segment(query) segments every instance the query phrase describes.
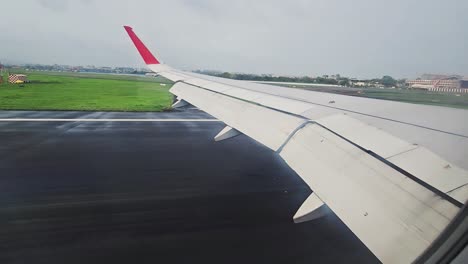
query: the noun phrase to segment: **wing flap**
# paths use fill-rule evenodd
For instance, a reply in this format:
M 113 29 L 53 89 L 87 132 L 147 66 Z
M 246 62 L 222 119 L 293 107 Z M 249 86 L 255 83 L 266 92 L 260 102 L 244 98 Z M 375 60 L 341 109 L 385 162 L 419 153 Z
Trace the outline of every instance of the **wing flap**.
M 464 185 L 468 184 L 468 172 L 447 161 L 425 148 L 416 144 L 412 144 L 373 126 L 368 125 L 360 121 L 345 114 L 336 114 L 324 118 L 318 119 L 317 122 L 354 143 L 362 148 L 374 153 L 432 186 L 433 187 L 447 194 L 451 191 Z M 461 203 L 465 203 L 468 196 L 466 192 L 462 199 L 456 199 Z
M 422 253 L 437 237 L 448 224 L 458 211 L 458 207 L 444 200 L 406 177 L 335 134 L 317 124 L 308 124 L 297 132 L 284 147 L 280 155 L 304 180 L 328 207 L 338 215 L 342 220 L 377 257 L 384 263 L 409 263 Z
M 410 173 L 414 175 L 418 175 L 420 179 L 431 184 L 433 186 L 445 193 L 447 193 L 464 185 L 468 185 L 468 173 L 431 152 L 425 148 L 419 147 L 412 150 L 394 156 L 388 159 L 391 162 L 403 168 Z M 460 200 L 461 203 L 465 203 L 468 196 L 466 192 L 463 200 Z

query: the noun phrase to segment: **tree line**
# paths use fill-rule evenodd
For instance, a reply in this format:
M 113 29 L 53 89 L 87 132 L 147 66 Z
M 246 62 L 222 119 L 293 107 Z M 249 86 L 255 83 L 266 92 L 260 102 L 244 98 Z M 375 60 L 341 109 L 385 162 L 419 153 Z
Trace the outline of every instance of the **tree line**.
M 331 79 L 329 76 L 325 75 L 321 77 L 316 77 L 314 78 L 306 76 L 299 77 L 281 76 L 275 76 L 268 74 L 263 74 L 259 75 L 255 74 L 238 73 L 222 72 L 206 70 L 197 70 L 196 73 L 225 78 L 239 80 L 251 81 L 264 82 L 280 82 L 303 83 L 309 83 L 324 84 L 346 86 L 352 86 L 352 79 L 345 77 L 341 77 L 339 74 L 335 75 Z M 386 75 L 379 79 L 366 80 L 371 87 L 371 84 L 381 84 L 386 87 L 395 87 L 399 84 L 403 83 L 404 85 L 404 80 L 397 80 L 390 76 Z

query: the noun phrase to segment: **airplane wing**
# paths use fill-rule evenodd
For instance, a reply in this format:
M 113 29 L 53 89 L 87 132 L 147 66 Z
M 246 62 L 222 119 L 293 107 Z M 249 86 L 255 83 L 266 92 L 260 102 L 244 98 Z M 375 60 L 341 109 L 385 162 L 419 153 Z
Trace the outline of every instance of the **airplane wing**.
M 384 263 L 406 263 L 414 261 L 433 261 L 440 247 L 440 240 L 454 219 L 458 217 L 468 198 L 468 111 L 434 106 L 419 105 L 300 90 L 225 79 L 181 71 L 160 63 L 139 39 L 130 27 L 126 26 L 126 30 L 149 68 L 154 72 L 176 82 L 169 92 L 178 97 L 174 107 L 191 104 L 224 122 L 227 127 L 216 136 L 217 141 L 243 134 L 261 143 L 277 153 L 312 189 L 313 193 L 304 203 L 294 217 L 294 221 L 299 223 L 319 217 L 331 209 L 374 254 Z

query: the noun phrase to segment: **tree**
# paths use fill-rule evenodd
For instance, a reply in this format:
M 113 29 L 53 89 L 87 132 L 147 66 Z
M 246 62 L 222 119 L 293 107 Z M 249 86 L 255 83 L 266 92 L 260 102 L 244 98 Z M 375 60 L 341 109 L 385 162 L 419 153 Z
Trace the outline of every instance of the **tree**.
M 381 82 L 384 86 L 389 87 L 396 86 L 397 81 L 393 78 L 390 76 L 383 76 L 383 79 L 382 77 Z
M 228 72 L 225 72 L 221 74 L 221 77 L 226 78 L 232 79 L 233 75 L 232 74 Z
M 350 82 L 348 78 L 341 78 L 339 82 L 339 85 L 344 86 L 350 86 Z

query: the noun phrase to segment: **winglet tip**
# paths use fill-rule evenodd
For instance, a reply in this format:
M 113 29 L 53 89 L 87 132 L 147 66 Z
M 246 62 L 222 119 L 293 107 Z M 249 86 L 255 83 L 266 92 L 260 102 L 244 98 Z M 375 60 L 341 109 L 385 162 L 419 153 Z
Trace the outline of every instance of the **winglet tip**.
M 137 49 L 140 54 L 147 65 L 157 64 L 161 64 L 160 63 L 148 49 L 144 44 L 133 31 L 133 28 L 127 25 L 124 25 L 124 28 L 133 42 Z

